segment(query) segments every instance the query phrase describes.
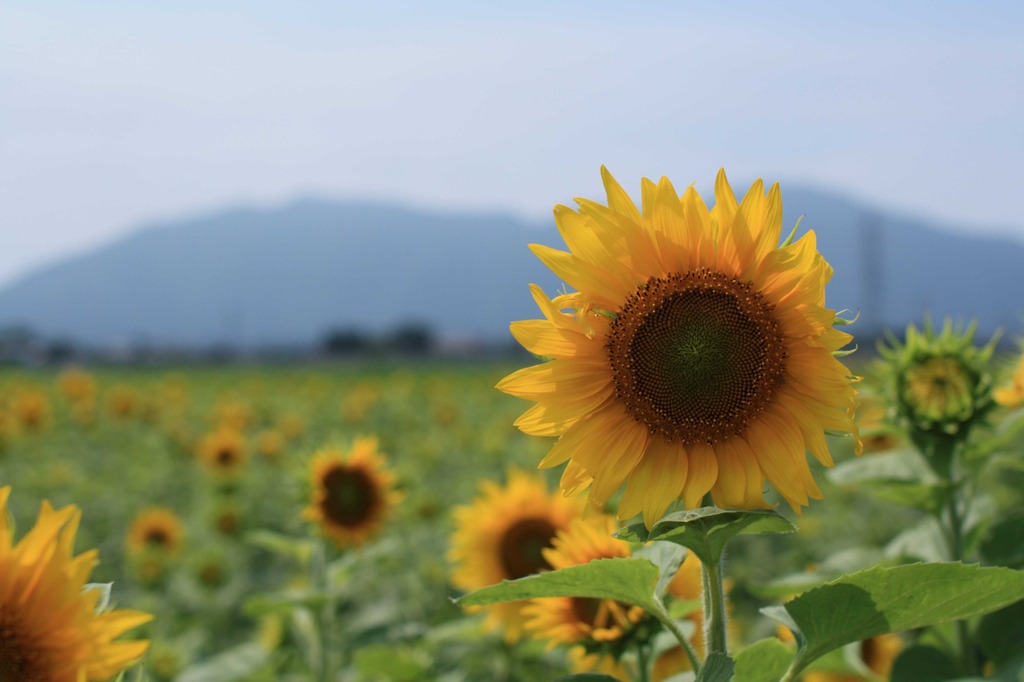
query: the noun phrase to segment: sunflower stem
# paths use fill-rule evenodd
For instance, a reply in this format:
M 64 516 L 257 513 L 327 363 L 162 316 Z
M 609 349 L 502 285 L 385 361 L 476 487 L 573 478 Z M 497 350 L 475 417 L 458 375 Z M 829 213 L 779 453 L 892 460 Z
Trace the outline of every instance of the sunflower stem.
M 722 577 L 723 559 L 720 555 L 716 561 L 703 563 L 702 568 L 704 587 L 705 619 L 707 630 L 708 654 L 717 653 L 727 654 L 726 633 L 726 620 L 724 590 Z
M 637 644 L 637 651 L 638 682 L 649 682 L 650 677 L 649 664 L 650 666 L 648 644 Z
M 702 666 L 700 660 L 685 634 L 679 626 L 677 622 L 666 614 L 663 616 L 659 615 L 659 619 L 670 631 L 674 635 L 686 654 L 694 674 L 698 674 Z
M 960 509 L 960 481 L 958 481 L 957 460 L 957 443 L 949 445 L 949 451 L 942 454 L 949 459 L 948 478 L 950 489 L 947 507 L 948 522 L 947 527 L 950 554 L 953 561 L 963 561 L 965 556 L 964 535 L 964 519 Z M 961 657 L 962 666 L 965 673 L 973 676 L 979 672 L 977 668 L 973 643 L 966 620 L 957 620 L 956 624 L 957 642 Z
M 333 628 L 334 605 L 330 593 L 330 587 L 327 572 L 327 552 L 323 538 L 317 538 L 314 542 L 310 565 L 312 586 L 325 596 L 325 604 L 315 612 L 319 641 L 318 662 L 316 674 L 320 682 L 330 682 L 332 673 L 330 655 L 330 634 Z

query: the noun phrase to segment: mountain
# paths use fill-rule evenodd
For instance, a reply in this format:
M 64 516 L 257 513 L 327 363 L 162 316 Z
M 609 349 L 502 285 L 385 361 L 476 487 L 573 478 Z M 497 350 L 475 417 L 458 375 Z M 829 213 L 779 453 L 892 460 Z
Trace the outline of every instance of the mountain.
M 329 328 L 354 327 L 377 333 L 409 321 L 425 323 L 444 336 L 508 340 L 508 321 L 539 317 L 526 285 L 535 281 L 551 294 L 562 286 L 526 248 L 531 241 L 563 247 L 552 221 L 534 224 L 503 214 L 427 211 L 382 204 L 301 200 L 274 209 L 237 209 L 145 227 L 118 241 L 37 270 L 0 290 L 0 326 L 25 325 L 48 337 L 66 337 L 98 346 L 140 341 L 189 346 L 225 343 L 241 346 L 312 343 Z M 821 251 L 837 271 L 828 295 L 830 307 L 864 310 L 855 332 L 864 333 L 922 318 L 924 312 L 978 317 L 984 330 L 1002 326 L 1019 332 L 1021 294 L 1024 290 L 1024 245 L 1013 241 L 956 232 L 912 219 L 887 216 L 880 211 L 819 190 L 791 188 L 784 193 L 786 226 L 804 213 L 801 231 L 815 229 Z

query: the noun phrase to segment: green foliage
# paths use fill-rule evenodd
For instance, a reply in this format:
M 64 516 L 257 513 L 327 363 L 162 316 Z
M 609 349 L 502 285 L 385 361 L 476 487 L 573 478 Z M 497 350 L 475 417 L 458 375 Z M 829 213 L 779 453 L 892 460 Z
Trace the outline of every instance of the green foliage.
M 994 522 L 981 542 L 980 547 L 980 552 L 983 559 L 987 564 L 1007 566 L 1017 568 L 1024 567 L 1024 509 L 1017 509 L 1006 514 Z
M 914 646 L 903 651 L 895 661 L 890 676 L 890 682 L 943 682 L 960 677 L 956 664 L 943 652 L 933 647 L 927 646 Z
M 781 641 L 775 638 L 766 638 L 758 641 L 739 652 L 735 658 L 735 671 L 731 682 L 776 682 L 783 676 L 794 656 L 793 650 Z
M 749 510 L 743 511 L 725 510 L 714 507 L 704 507 L 698 509 L 672 513 L 662 518 L 648 531 L 643 523 L 630 525 L 617 533 L 616 537 L 627 540 L 644 542 L 658 540 L 670 542 L 683 546 L 694 552 L 703 563 L 719 562 L 726 543 L 738 534 L 791 533 L 796 531 L 796 526 L 772 510 Z
M 461 606 L 479 606 L 511 601 L 548 597 L 579 597 L 614 600 L 639 606 L 653 615 L 669 618 L 656 592 L 659 579 L 659 569 L 647 558 L 602 558 L 584 564 L 501 583 L 478 590 L 456 600 Z
M 886 568 L 872 568 L 840 578 L 808 592 L 785 604 L 785 618 L 777 609 L 765 611 L 767 615 L 778 618 L 793 631 L 800 645 L 793 666 L 796 671 L 827 652 L 847 644 L 885 633 L 902 631 L 975 616 L 993 611 L 1024 597 L 1024 573 L 1004 568 L 988 568 L 952 563 L 926 563 Z
M 203 663 L 190 667 L 184 671 L 176 678 L 176 682 L 234 682 L 244 680 L 261 668 L 269 661 L 269 653 L 259 646 L 251 643 L 241 645 L 223 652 Z
M 936 515 L 949 501 L 951 487 L 947 481 L 940 479 L 918 452 L 907 449 L 872 455 L 842 462 L 827 473 L 830 480 L 839 486 L 857 486 L 864 491 L 882 500 L 923 510 Z
M 732 658 L 724 654 L 715 652 L 709 655 L 699 671 L 695 682 L 729 682 L 733 679 L 733 675 L 735 663 Z

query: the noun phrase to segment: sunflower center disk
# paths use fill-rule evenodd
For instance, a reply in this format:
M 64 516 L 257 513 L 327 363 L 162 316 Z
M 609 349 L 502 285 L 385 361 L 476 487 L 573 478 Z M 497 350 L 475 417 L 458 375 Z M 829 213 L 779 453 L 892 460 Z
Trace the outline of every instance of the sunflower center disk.
M 11 623 L 0 614 L 0 681 L 15 680 L 22 682 L 33 682 L 44 679 L 39 675 L 38 667 L 37 656 L 32 650 L 26 651 L 24 645 L 19 641 L 16 625 Z
M 377 487 L 365 472 L 355 469 L 343 469 L 339 468 L 328 472 L 322 479 L 322 484 L 325 491 L 325 498 L 322 504 L 323 513 L 330 520 L 342 526 L 354 526 L 370 518 L 377 503 Z
M 516 579 L 551 569 L 550 565 L 543 555 L 542 549 L 551 547 L 557 529 L 546 519 L 533 518 L 522 520 L 510 526 L 501 539 L 499 550 L 499 559 L 506 578 Z
M 633 291 L 611 326 L 607 347 L 617 395 L 632 415 L 653 433 L 684 444 L 710 443 L 742 434 L 752 420 L 770 403 L 785 374 L 785 342 L 774 314 L 774 306 L 744 281 L 705 269 L 650 279 Z

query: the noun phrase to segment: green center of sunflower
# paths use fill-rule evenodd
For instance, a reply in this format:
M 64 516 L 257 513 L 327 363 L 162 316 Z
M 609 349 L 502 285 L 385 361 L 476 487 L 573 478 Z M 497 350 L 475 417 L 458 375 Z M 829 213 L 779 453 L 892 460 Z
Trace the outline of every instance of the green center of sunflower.
M 546 518 L 526 518 L 515 523 L 507 529 L 501 539 L 499 547 L 499 559 L 506 579 L 516 579 L 535 574 L 552 567 L 543 555 L 543 550 L 552 546 L 552 542 L 557 530 Z
M 611 325 L 607 346 L 617 396 L 636 420 L 670 441 L 714 443 L 722 439 L 742 434 L 752 420 L 770 403 L 784 376 L 786 354 L 784 339 L 774 315 L 774 307 L 748 283 L 704 268 L 683 274 L 675 273 L 662 278 L 651 278 L 631 294 Z
M 349 527 L 358 525 L 371 518 L 378 503 L 378 491 L 375 483 L 363 469 L 338 467 L 326 473 L 322 479 L 322 486 L 325 492 L 322 508 L 325 517 L 335 524 Z
M 956 358 L 946 357 L 933 357 L 909 368 L 906 372 L 905 399 L 918 417 L 937 422 L 950 421 L 966 421 L 973 413 L 973 390 L 975 382 L 971 373 Z

